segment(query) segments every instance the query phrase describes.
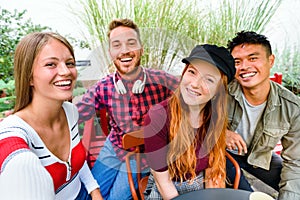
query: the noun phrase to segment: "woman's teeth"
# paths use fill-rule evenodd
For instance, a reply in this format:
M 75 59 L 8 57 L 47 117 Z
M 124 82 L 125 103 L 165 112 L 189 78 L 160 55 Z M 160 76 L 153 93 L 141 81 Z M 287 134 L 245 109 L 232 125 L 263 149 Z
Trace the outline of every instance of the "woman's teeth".
M 71 81 L 69 80 L 65 80 L 67 81 L 61 81 L 54 83 L 54 85 L 59 86 L 67 86 L 71 84 Z

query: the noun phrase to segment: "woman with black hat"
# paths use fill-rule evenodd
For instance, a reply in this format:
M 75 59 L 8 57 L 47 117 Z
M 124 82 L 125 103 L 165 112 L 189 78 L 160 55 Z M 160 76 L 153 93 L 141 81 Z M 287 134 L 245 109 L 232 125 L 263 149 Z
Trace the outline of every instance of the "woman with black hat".
M 225 180 L 226 176 L 225 167 L 225 134 L 227 118 L 227 105 L 226 101 L 227 85 L 234 77 L 235 73 L 234 59 L 225 48 L 214 45 L 204 44 L 206 45 L 197 45 L 192 51 L 189 57 L 182 60 L 186 65 L 183 71 L 179 87 L 169 99 L 151 108 L 146 116 L 144 132 L 145 136 L 145 152 L 151 169 L 151 173 L 145 193 L 145 199 L 170 199 L 184 193 L 204 188 L 215 187 L 225 187 Z

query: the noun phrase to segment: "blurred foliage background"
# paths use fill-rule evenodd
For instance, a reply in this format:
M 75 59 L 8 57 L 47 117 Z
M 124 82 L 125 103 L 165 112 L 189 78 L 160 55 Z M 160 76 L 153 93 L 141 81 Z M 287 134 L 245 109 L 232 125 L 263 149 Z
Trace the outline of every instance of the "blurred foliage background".
M 73 20 L 81 26 L 82 38 L 78 39 L 66 36 L 74 46 L 91 49 L 91 63 L 97 68 L 90 68 L 91 71 L 84 72 L 79 68 L 79 74 L 96 74 L 96 80 L 114 70 L 113 66 L 107 51 L 107 31 L 109 22 L 116 18 L 129 18 L 135 21 L 141 29 L 141 35 L 144 47 L 144 54 L 142 62 L 143 66 L 166 70 L 176 75 L 180 74 L 182 69 L 181 59 L 188 54 L 195 44 L 209 43 L 226 46 L 229 39 L 233 38 L 235 33 L 242 30 L 251 30 L 263 34 L 270 23 L 278 23 L 272 19 L 283 0 L 254 0 L 250 2 L 246 0 L 215 0 L 211 1 L 199 0 L 170 0 L 166 1 L 160 0 L 155 1 L 149 0 L 77 0 L 76 2 L 61 4 L 74 16 Z M 30 32 L 51 30 L 51 27 L 35 24 L 29 19 L 23 18 L 27 10 L 11 12 L 0 7 L 0 27 L 1 31 L 0 50 L 0 90 L 6 90 L 7 97 L 0 99 L 0 111 L 12 108 L 14 103 L 13 58 L 15 46 L 23 36 Z M 300 80 L 300 41 L 293 45 L 287 44 L 281 48 L 273 47 L 276 58 L 272 73 L 279 72 L 283 74 L 283 85 L 299 96 Z M 87 86 L 79 82 L 74 92 L 75 96 L 82 94 Z M 81 9 L 78 11 L 78 2 Z

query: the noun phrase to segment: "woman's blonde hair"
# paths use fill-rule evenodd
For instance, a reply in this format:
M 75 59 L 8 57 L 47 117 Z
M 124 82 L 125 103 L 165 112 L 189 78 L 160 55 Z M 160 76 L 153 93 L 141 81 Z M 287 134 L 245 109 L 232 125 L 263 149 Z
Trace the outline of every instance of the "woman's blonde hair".
M 227 123 L 227 100 L 226 96 L 227 92 L 227 76 L 221 72 L 221 80 L 218 84 L 215 96 L 204 106 L 203 113 L 202 124 L 197 133 L 195 134 L 193 129 L 190 124 L 189 119 L 189 108 L 184 102 L 181 95 L 180 88 L 179 86 L 170 99 L 169 104 L 169 108 L 171 115 L 170 123 L 169 148 L 167 159 L 168 165 L 168 170 L 171 178 L 179 178 L 181 182 L 187 179 L 188 174 L 191 182 L 196 176 L 196 164 L 197 162 L 196 147 L 200 139 L 201 149 L 200 151 L 201 157 L 208 156 L 209 160 L 208 167 L 212 169 L 212 171 L 209 175 L 205 177 L 205 180 L 211 180 L 215 181 L 221 177 L 224 181 L 226 177 L 225 140 L 225 134 Z M 183 73 L 185 73 L 187 65 Z
M 22 39 L 18 44 L 15 51 L 14 60 L 14 75 L 15 83 L 16 103 L 14 109 L 14 113 L 22 109 L 28 105 L 32 100 L 33 95 L 32 88 L 30 84 L 33 74 L 33 64 L 35 59 L 40 52 L 43 47 L 50 41 L 48 40 L 54 39 L 59 41 L 66 46 L 75 60 L 75 57 L 73 48 L 69 42 L 65 38 L 58 34 L 53 32 L 35 32 L 29 34 Z

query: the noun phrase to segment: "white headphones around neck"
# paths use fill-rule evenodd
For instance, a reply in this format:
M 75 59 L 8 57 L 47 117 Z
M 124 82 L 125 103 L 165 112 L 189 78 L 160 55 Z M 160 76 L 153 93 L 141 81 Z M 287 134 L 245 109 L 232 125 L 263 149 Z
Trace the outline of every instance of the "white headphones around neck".
M 139 80 L 136 80 L 132 88 L 132 92 L 135 94 L 139 94 L 143 92 L 146 80 L 146 74 L 144 69 L 143 67 L 144 79 L 143 81 Z M 113 80 L 114 86 L 116 90 L 119 94 L 126 94 L 127 92 L 127 91 L 123 83 L 120 79 L 116 82 L 115 78 L 116 74 L 117 76 L 116 71 L 113 76 Z

